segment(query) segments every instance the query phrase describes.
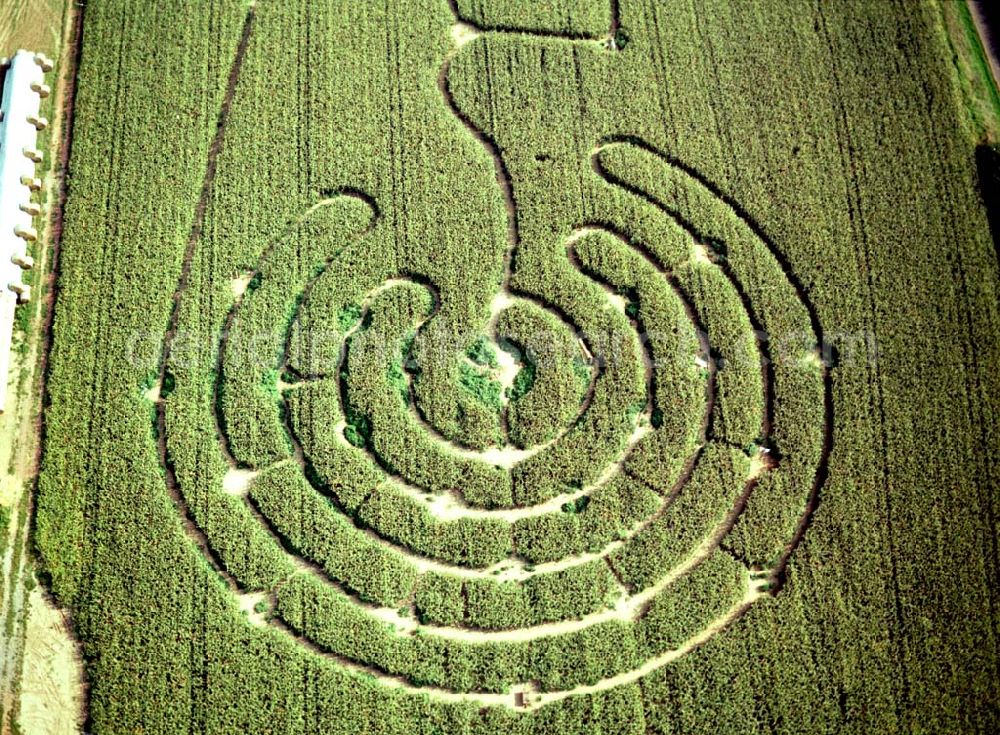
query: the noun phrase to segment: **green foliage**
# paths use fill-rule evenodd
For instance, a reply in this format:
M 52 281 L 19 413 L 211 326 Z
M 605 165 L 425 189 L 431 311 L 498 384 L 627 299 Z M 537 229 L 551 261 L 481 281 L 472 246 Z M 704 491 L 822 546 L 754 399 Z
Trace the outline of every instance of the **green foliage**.
M 652 516 L 662 507 L 663 499 L 641 483 L 620 475 L 593 492 L 564 505 L 561 514 L 548 514 L 524 518 L 514 523 L 514 542 L 518 555 L 532 562 L 549 562 L 586 552 L 598 552 L 610 543 L 623 538 L 637 526 L 650 521 Z
M 466 352 L 466 356 L 475 363 L 481 366 L 496 369 L 498 366 L 497 358 L 495 350 L 486 337 L 479 336 L 473 343 Z
M 536 376 L 536 368 L 532 363 L 527 363 L 518 371 L 508 391 L 508 397 L 511 402 L 517 402 L 522 398 L 530 391 L 534 384 Z
M 341 308 L 337 314 L 336 323 L 341 333 L 345 333 L 361 320 L 362 312 L 361 308 L 358 304 L 348 303 Z
M 471 577 L 458 585 L 454 579 L 446 583 L 441 577 L 422 596 L 418 587 L 417 606 L 418 613 L 425 622 L 446 625 L 460 624 L 481 629 L 502 630 L 553 622 L 569 618 L 578 618 L 602 610 L 615 595 L 616 583 L 605 562 L 600 559 L 555 571 L 531 576 L 523 581 L 501 581 L 488 577 Z
M 414 582 L 415 574 L 409 564 L 398 554 L 375 541 L 356 528 L 321 497 L 317 496 L 297 468 L 290 464 L 279 464 L 265 471 L 254 480 L 250 488 L 250 498 L 290 547 L 318 565 L 331 578 L 356 594 L 360 599 L 394 607 L 407 598 Z
M 70 610 L 87 659 L 89 726 L 93 731 L 621 735 L 676 732 L 995 731 L 997 696 L 993 543 L 998 331 L 995 267 L 937 6 L 847 2 L 826 5 L 478 0 L 389 2 L 258 2 L 235 70 L 246 3 L 104 1 L 86 6 L 50 363 L 35 539 L 54 593 Z M 606 682 L 692 641 L 740 603 L 749 567 L 780 565 L 781 591 L 705 643 L 639 678 Z M 476 697 L 531 682 L 546 692 L 597 686 L 529 712 L 484 705 Z M 521 352 L 521 370 L 503 397 L 489 331 Z M 273 597 L 275 625 L 254 627 L 234 602 L 234 590 Z M 162 375 L 165 462 L 138 387 Z M 652 595 L 631 617 L 606 614 L 624 588 Z M 514 464 L 475 452 L 505 443 L 537 450 Z M 836 343 L 841 360 L 829 371 L 811 357 L 820 336 Z M 769 447 L 776 464 L 748 482 L 755 447 Z M 786 554 L 818 492 L 819 507 L 786 567 Z M 480 37 L 456 48 L 454 21 L 477 24 Z M 150 361 L 128 359 L 136 340 L 149 338 Z M 554 501 L 539 513 L 482 513 Z M 259 470 L 245 494 L 236 468 Z M 167 365 L 158 364 L 165 330 L 172 334 Z M 452 702 L 421 686 L 471 695 Z M 238 296 L 232 274 L 254 274 Z M 697 552 L 693 567 L 657 587 Z
M 738 450 L 712 443 L 706 446 L 698 459 L 691 477 L 672 504 L 639 533 L 631 543 L 611 556 L 611 562 L 620 580 L 635 589 L 641 589 L 651 585 L 662 575 L 662 570 L 674 567 L 688 555 L 699 539 L 708 537 L 734 506 L 744 486 L 749 466 L 746 456 Z
M 590 496 L 583 495 L 571 502 L 564 503 L 561 507 L 563 513 L 575 514 L 583 512 L 588 507 L 590 500 Z
M 344 436 L 354 447 L 362 448 L 366 445 L 367 441 L 365 434 L 359 427 L 357 424 L 349 423 L 345 427 L 344 432 Z
M 502 386 L 487 373 L 473 366 L 463 363 L 460 367 L 460 382 L 463 388 L 476 398 L 482 404 L 497 411 L 501 410 L 501 394 Z
M 716 364 L 716 404 L 713 419 L 713 435 L 735 445 L 746 445 L 760 435 L 763 412 L 763 378 L 759 353 L 747 312 L 741 303 L 738 290 L 721 269 L 697 264 L 678 269 L 675 273 L 681 288 L 696 306 L 699 320 L 706 330 L 709 342 L 713 347 Z
M 379 535 L 426 556 L 460 565 L 481 568 L 500 562 L 508 556 L 511 550 L 511 524 L 499 519 L 462 518 L 440 522 L 420 503 L 392 484 L 384 484 L 369 496 L 359 510 L 360 521 L 378 531 Z
M 462 594 L 462 580 L 456 577 L 438 574 L 424 574 L 415 589 L 415 604 L 418 617 L 424 623 L 435 621 L 440 624 L 452 626 L 461 624 L 464 617 L 464 602 Z
M 645 656 L 654 656 L 676 648 L 710 624 L 743 597 L 746 584 L 746 572 L 744 567 L 722 552 L 715 552 L 675 584 L 656 595 L 638 626 L 637 635 L 639 648 Z
M 500 29 L 516 31 L 540 31 L 548 33 L 566 33 L 571 35 L 598 38 L 608 33 L 611 23 L 609 8 L 604 2 L 574 2 L 570 0 L 555 0 L 545 3 L 525 3 L 514 0 L 457 0 L 456 5 L 460 18 L 477 26 L 489 29 Z
M 388 366 L 387 375 L 389 383 L 397 392 L 404 404 L 409 404 L 409 385 L 402 366 L 402 361 L 394 361 Z

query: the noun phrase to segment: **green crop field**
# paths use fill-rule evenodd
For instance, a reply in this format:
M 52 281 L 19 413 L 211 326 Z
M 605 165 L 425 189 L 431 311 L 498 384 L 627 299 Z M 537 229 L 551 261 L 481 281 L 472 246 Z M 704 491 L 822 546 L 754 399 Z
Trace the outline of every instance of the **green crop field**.
M 968 83 L 940 1 L 631 0 L 87 0 L 84 9 L 34 531 L 47 585 L 69 613 L 86 662 L 88 733 L 321 733 L 611 735 L 630 733 L 988 732 L 1000 729 L 1000 409 L 998 263 L 987 215 L 997 188 L 984 185 L 983 109 L 971 115 Z

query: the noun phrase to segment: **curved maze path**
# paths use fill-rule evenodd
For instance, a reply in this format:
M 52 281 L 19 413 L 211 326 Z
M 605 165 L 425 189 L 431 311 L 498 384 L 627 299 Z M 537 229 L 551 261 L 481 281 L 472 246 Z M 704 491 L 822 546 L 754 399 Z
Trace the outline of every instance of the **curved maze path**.
M 336 190 L 306 211 L 269 245 L 255 270 L 236 279 L 215 364 L 213 425 L 196 429 L 212 435 L 227 469 L 218 486 L 230 512 L 265 531 L 258 554 L 275 559 L 278 570 L 266 581 L 226 564 L 227 543 L 210 524 L 196 522 L 200 508 L 170 446 L 174 423 L 165 400 L 157 400 L 161 452 L 173 495 L 193 539 L 258 623 L 282 630 L 311 651 L 385 682 L 446 699 L 534 707 L 568 696 L 628 684 L 696 648 L 781 586 L 786 562 L 806 529 L 825 477 L 832 427 L 829 368 L 818 351 L 823 336 L 813 307 L 782 256 L 735 206 L 693 172 L 637 137 L 617 133 L 591 142 L 590 160 L 579 162 L 589 201 L 554 233 L 532 221 L 532 212 L 569 212 L 561 193 L 545 185 L 518 191 L 496 136 L 463 112 L 461 94 L 452 89 L 452 65 L 496 36 L 580 46 L 615 57 L 618 20 L 613 16 L 608 37 L 574 38 L 508 29 L 487 31 L 458 21 L 438 80 L 444 103 L 492 157 L 509 216 L 503 282 L 492 303 L 486 332 L 494 345 L 466 368 L 497 392 L 499 443 L 484 446 L 440 425 L 418 390 L 446 300 L 436 283 L 419 273 L 401 272 L 377 285 L 337 285 L 338 264 L 364 249 L 384 226 L 377 200 L 359 190 Z M 161 383 L 166 384 L 180 308 L 165 341 Z M 176 297 L 179 305 L 188 287 L 190 252 Z

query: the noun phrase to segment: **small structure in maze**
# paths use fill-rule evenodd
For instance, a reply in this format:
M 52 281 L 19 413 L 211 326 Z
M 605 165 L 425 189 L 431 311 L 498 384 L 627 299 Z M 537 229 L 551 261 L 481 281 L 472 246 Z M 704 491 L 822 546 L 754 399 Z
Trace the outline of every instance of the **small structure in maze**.
M 40 214 L 40 205 L 32 199 L 32 194 L 42 187 L 34 169 L 43 157 L 36 144 L 38 132 L 47 126 L 47 120 L 40 115 L 40 101 L 51 92 L 44 81 L 44 74 L 52 69 L 52 62 L 43 55 L 20 50 L 10 59 L 0 61 L 3 82 L 2 103 L 0 107 L 0 285 L 0 412 L 5 408 L 7 375 L 14 317 L 15 305 L 30 300 L 30 287 L 22 281 L 22 269 L 32 268 L 33 260 L 27 251 L 28 243 L 38 238 L 33 219 Z

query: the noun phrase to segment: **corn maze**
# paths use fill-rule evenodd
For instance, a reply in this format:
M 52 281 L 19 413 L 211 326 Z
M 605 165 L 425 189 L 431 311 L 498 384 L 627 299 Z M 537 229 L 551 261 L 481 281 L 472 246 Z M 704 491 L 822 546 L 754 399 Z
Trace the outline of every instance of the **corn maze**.
M 255 267 L 233 279 L 234 302 L 208 332 L 221 335 L 210 381 L 195 381 L 169 338 L 188 331 L 186 301 L 199 298 L 182 283 L 158 384 L 172 391 L 159 405 L 163 460 L 203 551 L 237 594 L 255 594 L 269 621 L 315 652 L 392 682 L 483 702 L 539 705 L 575 692 L 631 683 L 722 629 L 769 589 L 774 590 L 821 485 L 830 422 L 819 324 L 800 284 L 748 221 L 691 172 L 633 136 L 581 140 L 558 161 L 581 182 L 575 209 L 555 182 L 522 188 L 519 181 L 453 89 L 450 69 L 474 49 L 455 45 L 439 72 L 441 99 L 493 158 L 509 221 L 500 284 L 481 284 L 482 308 L 471 310 L 469 284 L 434 263 L 390 263 L 393 230 L 374 193 L 357 186 L 331 189 L 272 238 Z M 522 44 L 543 33 L 552 48 L 581 46 L 597 56 L 614 57 L 617 20 L 591 40 L 585 26 L 535 31 L 527 18 L 522 29 L 490 31 Z M 198 386 L 211 415 L 200 422 L 189 415 Z M 460 35 L 484 33 L 455 10 Z M 500 354 L 514 364 L 503 385 Z M 520 158 L 516 134 L 504 148 Z
M 764 124 L 733 109 L 731 125 L 698 79 L 716 91 L 734 83 L 713 61 L 700 10 L 636 1 L 402 0 L 398 2 L 172 3 L 152 9 L 119 0 L 86 6 L 80 88 L 74 150 L 62 283 L 106 274 L 109 313 L 79 284 L 76 306 L 57 308 L 37 534 L 52 589 L 75 612 L 91 679 L 89 722 L 103 732 L 625 733 L 719 731 L 717 717 L 800 731 L 811 708 L 750 694 L 745 677 L 778 676 L 767 662 L 801 655 L 802 679 L 788 691 L 824 698 L 823 717 L 855 705 L 844 692 L 801 682 L 849 675 L 811 670 L 804 648 L 783 643 L 806 628 L 804 610 L 838 604 L 846 584 L 814 551 L 851 547 L 830 529 L 855 489 L 833 466 L 867 425 L 849 396 L 877 390 L 842 365 L 845 323 L 828 307 L 851 258 L 834 274 L 810 265 L 847 249 L 863 216 L 820 197 L 785 213 L 771 188 L 793 199 L 790 164 L 770 161 L 740 137 Z M 841 19 L 802 9 L 793 31 L 812 38 Z M 896 639 L 871 641 L 861 621 L 854 645 L 892 657 Z M 122 130 L 96 111 L 144 110 L 133 128 Z M 818 67 L 791 58 L 781 73 L 797 85 Z M 123 23 L 130 39 L 116 54 L 94 54 Z M 72 238 L 108 244 L 90 264 Z M 766 198 L 790 225 L 759 222 Z M 68 330 L 106 344 L 107 364 Z M 103 413 L 84 410 L 98 394 L 113 396 Z M 98 80 L 127 76 L 131 83 L 105 91 Z M 835 186 L 822 175 L 802 187 Z

